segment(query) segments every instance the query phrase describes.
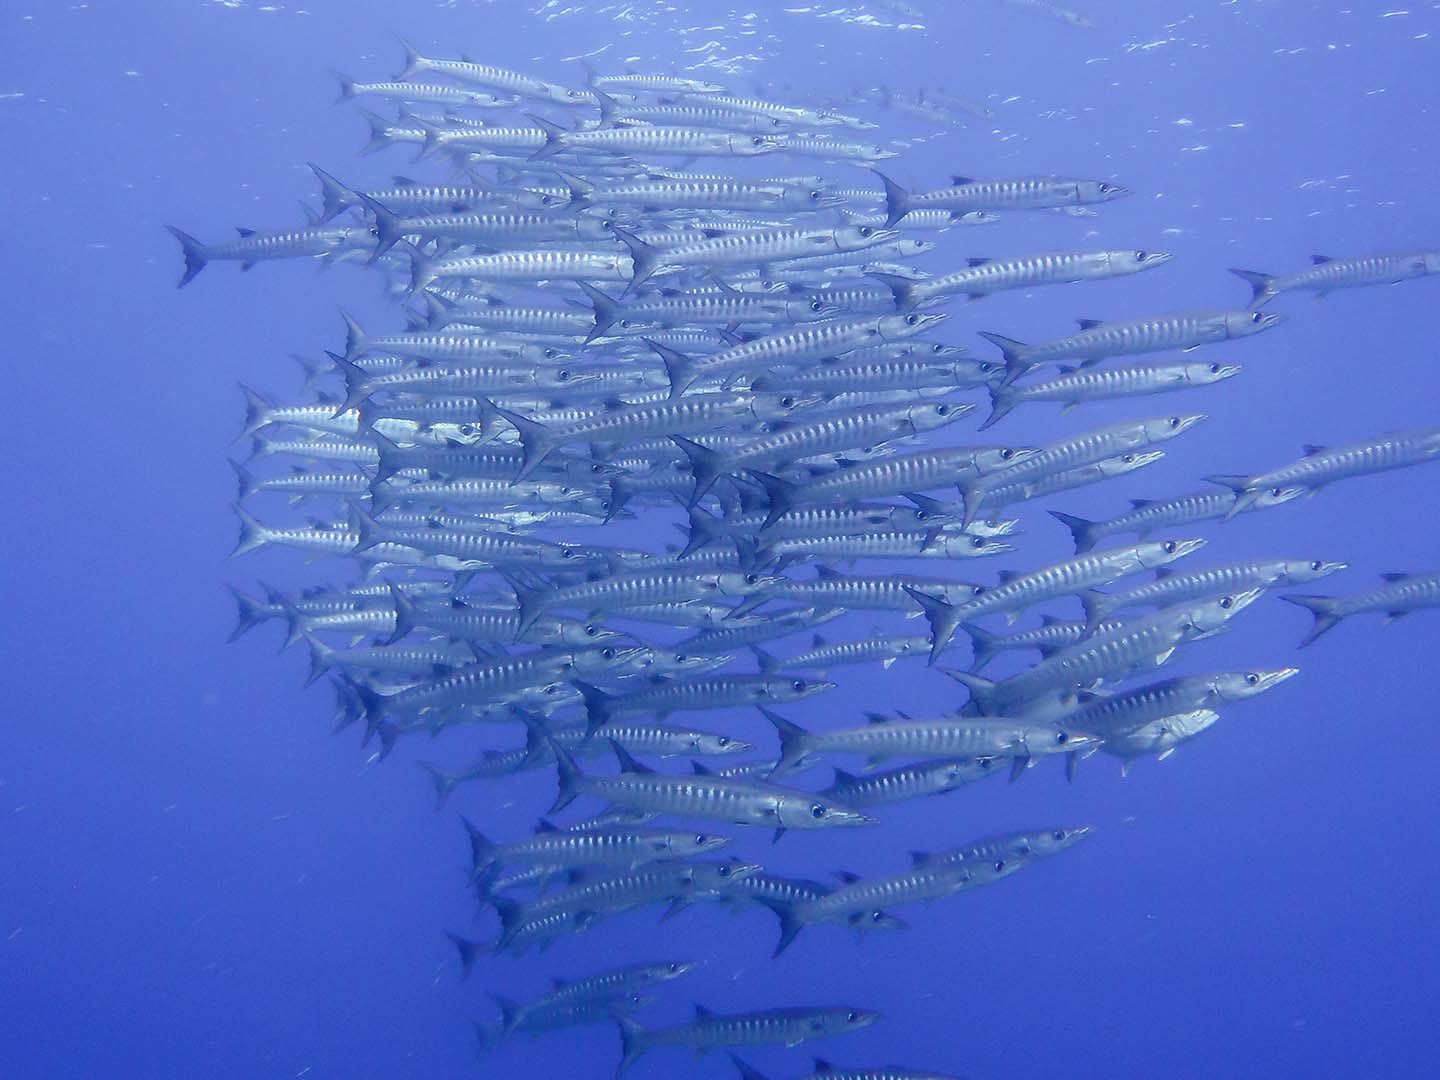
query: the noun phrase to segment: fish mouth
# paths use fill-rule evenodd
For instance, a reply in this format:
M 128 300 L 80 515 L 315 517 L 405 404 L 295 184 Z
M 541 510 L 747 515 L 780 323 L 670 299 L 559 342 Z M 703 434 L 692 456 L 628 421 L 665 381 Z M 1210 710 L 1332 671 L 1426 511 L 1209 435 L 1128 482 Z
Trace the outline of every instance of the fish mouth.
M 1260 673 L 1256 692 L 1261 692 L 1271 689 L 1292 678 L 1299 673 L 1300 669 L 1296 667 L 1288 667 Z
M 1164 252 L 1148 252 L 1139 261 L 1141 265 L 1148 268 L 1163 265 L 1172 261 L 1175 257 L 1174 253 Z

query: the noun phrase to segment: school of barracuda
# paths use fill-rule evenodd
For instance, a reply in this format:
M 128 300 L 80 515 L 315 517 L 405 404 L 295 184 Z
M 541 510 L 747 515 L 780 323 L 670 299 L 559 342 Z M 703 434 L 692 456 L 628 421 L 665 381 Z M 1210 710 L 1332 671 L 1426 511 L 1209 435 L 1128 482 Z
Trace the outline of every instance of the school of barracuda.
M 1184 644 L 1218 634 L 1263 596 L 1346 569 L 1320 551 L 1229 564 L 1196 558 L 1221 521 L 1310 497 L 1336 481 L 1440 458 L 1440 427 L 1389 433 L 1351 445 L 1308 447 L 1294 464 L 1232 476 L 1103 522 L 1050 510 L 1074 536 L 1074 558 L 993 578 L 977 560 L 1015 550 L 1029 503 L 1143 469 L 1206 419 L 1200 412 L 1141 409 L 1136 419 L 1037 446 L 977 435 L 1022 406 L 1165 395 L 1238 377 L 1239 364 L 1204 360 L 1200 347 L 1266 333 L 1284 316 L 1261 308 L 1282 294 L 1397 282 L 1440 272 L 1440 251 L 1316 260 L 1312 268 L 1280 276 L 1236 269 L 1254 292 L 1250 305 L 1080 326 L 1069 338 L 1033 344 L 988 331 L 978 352 L 928 339 L 951 301 L 1160 269 L 1172 256 L 1142 249 L 1019 253 L 942 269 L 915 263 L 935 246 L 921 234 L 1035 210 L 1099 206 L 1131 194 L 1113 179 L 958 177 L 912 193 L 873 168 L 896 152 L 868 139 L 876 123 L 838 111 L 749 98 L 698 78 L 589 71 L 578 89 L 466 59 L 437 59 L 407 45 L 404 69 L 392 81 L 342 81 L 342 96 L 401 103 L 398 120 L 368 112 L 371 151 L 399 145 L 459 167 L 463 180 L 406 179 L 361 191 L 314 164 L 324 210 L 308 226 L 205 245 L 179 230 L 187 283 L 210 262 L 308 257 L 372 267 L 404 310 L 404 327 L 364 327 L 347 313 L 317 400 L 285 403 L 244 388 L 251 456 L 238 473 L 239 554 L 274 546 L 352 561 L 357 585 L 237 596 L 240 634 L 272 618 L 311 649 L 311 679 L 334 678 L 342 727 L 357 723 L 380 756 L 421 739 L 437 798 L 534 769 L 556 773 L 555 816 L 579 799 L 600 813 L 502 840 L 467 818 L 471 889 L 500 922 L 491 941 L 452 934 L 465 975 L 487 954 L 542 949 L 627 910 L 666 904 L 666 919 L 700 902 L 768 907 L 777 919 L 776 956 L 809 927 L 904 928 L 898 909 L 998 883 L 1075 845 L 1092 831 L 1082 824 L 1030 828 L 914 859 L 888 877 L 812 882 L 726 856 L 732 825 L 787 832 L 881 828 L 886 806 L 1048 766 L 1072 778 L 1085 757 L 1165 758 L 1239 704 L 1295 676 L 1286 665 L 1160 679 L 1158 671 Z M 512 1035 L 612 1022 L 621 1034 L 620 1072 L 663 1046 L 726 1051 L 840 1035 L 880 1020 L 873 1009 L 825 1000 L 653 1027 L 634 1015 L 695 963 L 683 958 L 629 964 L 574 980 L 523 1004 L 493 992 L 500 1016 L 475 1024 L 483 1050 Z M 935 665 L 968 689 L 968 703 L 948 714 L 850 715 L 834 691 L 849 665 Z M 1440 604 L 1440 574 L 1386 574 L 1383 586 L 1357 597 L 1281 594 L 1315 615 L 1305 645 L 1355 613 L 1403 614 Z M 480 722 L 514 729 L 513 749 L 433 763 L 464 744 L 430 737 Z M 702 718 L 753 707 L 773 726 L 779 750 L 755 746 Z M 939 1077 L 895 1066 L 863 1068 L 817 1060 L 813 1075 L 834 1080 Z M 835 722 L 808 730 L 785 716 L 787 704 L 830 693 Z M 275 494 L 325 511 L 301 525 L 252 508 Z M 1055 600 L 1079 610 L 1006 635 L 996 625 Z M 617 521 L 651 542 L 637 549 L 575 536 Z M 994 658 L 1021 652 L 1039 659 L 1000 680 L 979 674 Z M 822 637 L 821 627 L 853 612 L 878 629 Z M 1009 2 L 1083 26 L 1083 18 L 1039 0 Z M 827 787 L 813 770 L 839 757 Z M 902 574 L 870 561 L 912 559 Z M 741 1080 L 764 1080 L 737 1056 Z

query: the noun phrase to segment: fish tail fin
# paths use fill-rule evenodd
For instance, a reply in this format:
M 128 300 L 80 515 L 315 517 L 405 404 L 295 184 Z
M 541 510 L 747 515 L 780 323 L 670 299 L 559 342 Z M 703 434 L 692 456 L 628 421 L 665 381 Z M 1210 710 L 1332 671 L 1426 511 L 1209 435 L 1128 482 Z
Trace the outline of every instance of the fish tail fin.
M 884 187 L 887 215 L 887 228 L 895 225 L 909 213 L 911 208 L 911 198 L 910 193 L 885 174 L 875 170 L 875 175 L 881 180 Z
M 789 947 L 804 927 L 804 921 L 797 916 L 795 907 L 791 902 L 770 898 L 759 901 L 774 913 L 779 921 L 780 934 L 772 954 L 772 959 L 777 957 Z
M 714 484 L 724 472 L 725 459 L 722 455 L 711 449 L 679 435 L 670 435 L 671 441 L 684 452 L 690 462 L 692 475 L 694 479 L 694 487 L 687 506 L 692 509 L 710 490 Z
M 546 589 L 529 585 L 512 578 L 508 582 L 515 594 L 517 605 L 517 641 L 531 628 L 543 612 L 546 598 Z
M 1299 648 L 1304 648 L 1337 625 L 1344 617 L 1339 611 L 1340 600 L 1334 598 L 1312 595 L 1280 594 L 1279 598 L 1310 611 L 1314 619 L 1312 627 L 1299 644 Z
M 404 65 L 402 69 L 395 77 L 395 81 L 403 81 L 415 75 L 428 69 L 428 63 L 426 59 L 411 42 L 403 38 L 399 38 L 399 43 L 404 51 Z
M 949 645 L 961 623 L 961 616 L 958 608 L 944 600 L 919 590 L 904 586 L 905 592 L 920 606 L 931 629 L 931 648 L 929 661 L 931 665 L 935 664 L 941 654 Z
M 596 188 L 587 181 L 572 174 L 570 174 L 556 169 L 556 173 L 569 189 L 570 197 L 569 209 L 578 210 L 589 208 L 592 204 Z
M 368 399 L 372 391 L 370 377 L 368 373 L 347 357 L 326 350 L 326 354 L 344 378 L 346 389 L 346 395 L 343 401 L 337 405 L 332 415 L 337 417 L 352 409 L 358 409 L 360 405 Z
M 518 434 L 523 450 L 523 460 L 514 482 L 518 482 L 527 478 L 541 463 L 554 447 L 550 430 L 540 423 L 510 410 L 492 404 L 495 413 L 513 426 Z
M 805 729 L 764 707 L 760 707 L 761 714 L 775 727 L 781 746 L 780 757 L 769 775 L 773 778 L 791 769 L 810 752 L 810 734 Z
M 310 653 L 310 668 L 305 681 L 305 686 L 311 685 L 325 675 L 333 665 L 334 661 L 335 650 L 311 634 L 307 632 L 304 636 Z
M 635 1021 L 623 1015 L 619 1015 L 615 1018 L 620 1032 L 622 1057 L 614 1075 L 618 1077 L 628 1070 L 649 1048 L 645 1030 Z
M 892 293 L 897 312 L 904 312 L 910 310 L 913 306 L 914 282 L 903 276 L 875 271 L 871 271 L 866 274 L 887 287 Z
M 436 804 L 435 809 L 437 813 L 444 808 L 449 797 L 458 783 L 455 777 L 426 762 L 419 762 L 420 766 L 430 778 L 434 787 L 436 795 Z
M 353 359 L 365 352 L 368 344 L 365 332 L 356 319 L 343 309 L 339 312 L 345 326 L 346 338 L 344 355 L 346 359 Z
M 688 509 L 688 532 L 686 544 L 677 557 L 679 561 L 725 537 L 725 533 L 719 520 L 699 506 L 691 505 Z
M 525 113 L 526 118 L 541 128 L 545 136 L 545 143 L 530 156 L 529 160 L 533 161 L 546 159 L 560 153 L 564 150 L 563 137 L 566 133 L 564 128 L 550 120 L 531 113 Z
M 237 624 L 227 639 L 227 643 L 235 641 L 255 626 L 269 618 L 269 614 L 262 603 L 243 593 L 232 585 L 226 585 L 237 603 Z
M 660 252 L 628 230 L 617 227 L 612 228 L 613 234 L 625 244 L 632 260 L 632 276 L 622 296 L 632 295 L 653 275 L 660 265 Z
M 366 120 L 369 127 L 369 138 L 359 152 L 362 156 L 374 153 L 391 145 L 396 141 L 391 132 L 391 124 L 389 120 L 369 110 L 360 109 L 361 114 Z
M 356 193 L 316 164 L 310 162 L 309 166 L 319 182 L 322 201 L 322 211 L 318 221 L 322 223 L 330 220 L 358 201 Z
M 386 541 L 383 533 L 384 527 L 362 507 L 352 501 L 347 506 L 349 523 L 358 535 L 358 541 L 354 551 L 358 554 Z
M 547 814 L 553 814 L 565 808 L 579 796 L 579 786 L 584 777 L 572 755 L 545 732 L 542 736 L 555 760 L 557 768 L 557 796 Z M 534 730 L 543 731 L 543 727 L 534 717 L 526 717 L 526 724 Z
M 232 459 L 228 459 L 230 464 L 236 475 L 237 481 L 237 503 L 244 503 L 260 489 L 259 482 L 244 465 Z
M 508 1032 L 513 1030 L 520 1017 L 520 1006 L 512 1000 L 490 992 L 488 995 L 501 1013 L 501 1032 Z
M 991 680 L 972 673 L 946 668 L 943 672 L 967 688 L 974 703 L 979 707 L 981 715 L 988 714 L 991 709 L 997 684 Z
M 166 229 L 174 236 L 181 246 L 185 264 L 185 270 L 176 288 L 182 287 L 187 284 L 204 269 L 210 257 L 209 248 L 192 236 L 173 226 L 167 225 Z
M 240 534 L 236 545 L 228 557 L 235 558 L 266 546 L 272 539 L 271 531 L 246 510 L 237 504 L 234 508 L 240 521 Z
M 695 365 L 695 359 L 646 337 L 645 342 L 660 358 L 664 366 L 671 388 L 670 397 L 680 397 L 694 382 L 693 370 Z
M 769 512 L 761 527 L 762 531 L 772 525 L 794 507 L 799 490 L 796 484 L 769 473 L 756 470 L 747 470 L 748 474 L 762 485 L 765 491 L 769 505 Z
M 245 415 L 244 426 L 239 437 L 251 435 L 268 425 L 270 412 L 275 406 L 274 402 L 245 384 L 239 383 L 240 388 L 245 398 Z
M 963 622 L 959 625 L 970 637 L 973 648 L 973 660 L 971 671 L 977 672 L 991 661 L 1002 649 L 1002 636 L 973 623 Z
M 1007 385 L 1017 379 L 1032 366 L 1028 356 L 1030 349 L 1026 344 L 1014 339 L 988 331 L 979 331 L 980 336 L 995 345 L 1001 350 L 1006 369 L 1006 374 L 1002 385 Z
M 585 338 L 585 344 L 590 344 L 623 317 L 625 307 L 589 282 L 581 281 L 578 284 L 589 300 L 594 310 L 594 325 Z
M 1115 609 L 1115 601 L 1113 597 L 1096 589 L 1086 589 L 1080 594 L 1080 598 L 1088 628 L 1091 631 Z
M 340 104 L 357 96 L 355 80 L 340 71 L 331 71 L 338 83 L 338 94 L 334 103 Z
M 496 863 L 495 846 L 470 820 L 462 815 L 461 819 L 466 831 L 470 848 L 471 862 L 470 878 L 472 883 L 481 881 L 492 875 Z
M 416 626 L 417 610 L 413 600 L 392 581 L 389 585 L 389 592 L 395 610 L 394 627 L 386 642 L 387 645 L 394 644 L 410 633 Z
M 458 951 L 461 964 L 461 973 L 462 979 L 467 978 L 484 949 L 482 944 L 447 931 L 446 935 Z
M 404 237 L 404 223 L 402 218 L 383 204 L 364 193 L 359 193 L 358 198 L 373 218 L 377 238 L 375 248 L 368 261 L 374 263 Z
M 1065 525 L 1070 532 L 1074 542 L 1076 554 L 1082 554 L 1093 549 L 1096 541 L 1093 534 L 1097 524 L 1093 521 L 1054 510 L 1049 510 L 1050 515 Z
M 423 253 L 419 248 L 412 245 L 407 253 L 410 261 L 411 275 L 408 291 L 411 296 L 425 288 L 436 279 L 432 259 Z
M 1002 382 L 1000 385 L 988 384 L 987 388 L 991 402 L 991 413 L 977 430 L 987 430 L 1009 413 L 1015 406 L 1015 391 L 1009 385 Z
M 1228 521 L 1237 515 L 1249 509 L 1258 500 L 1260 492 L 1253 487 L 1254 477 L 1226 474 L 1212 474 L 1204 477 L 1205 481 L 1225 487 L 1234 492 L 1236 497 L 1234 502 L 1222 517 L 1221 521 Z
M 571 684 L 580 692 L 584 703 L 587 725 L 587 734 L 592 734 L 610 721 L 614 696 L 593 685 L 580 680 L 571 680 Z
M 1275 276 L 1265 273 L 1242 269 L 1232 268 L 1229 271 L 1244 280 L 1252 288 L 1251 308 L 1258 308 L 1264 306 L 1278 294 L 1274 286 Z
M 740 1080 L 768 1080 L 765 1076 L 756 1070 L 743 1060 L 733 1053 L 729 1053 L 729 1057 L 738 1070 Z

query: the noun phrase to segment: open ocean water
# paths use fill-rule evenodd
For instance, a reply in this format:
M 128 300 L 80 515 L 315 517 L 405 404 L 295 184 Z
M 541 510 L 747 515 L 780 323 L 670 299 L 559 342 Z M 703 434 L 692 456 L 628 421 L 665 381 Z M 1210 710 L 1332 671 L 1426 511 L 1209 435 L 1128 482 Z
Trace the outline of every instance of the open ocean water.
M 701 962 L 634 1016 L 646 1028 L 690 1020 L 695 1002 L 722 1013 L 820 1004 L 881 1011 L 878 1024 L 797 1047 L 739 1047 L 740 1057 L 772 1080 L 804 1075 L 816 1054 L 846 1068 L 898 1065 L 973 1078 L 1431 1077 L 1440 1061 L 1435 770 L 1437 613 L 1358 615 L 1298 653 L 1310 616 L 1266 594 L 1223 635 L 1182 646 L 1166 668 L 1127 682 L 1295 665 L 1301 673 L 1161 761 L 1091 756 L 1068 783 L 1063 763 L 876 810 L 877 827 L 799 833 L 740 828 L 724 853 L 794 878 L 898 874 L 914 849 L 943 850 L 1008 831 L 1093 826 L 1084 843 L 993 885 L 898 911 L 908 930 L 867 935 L 819 924 L 772 960 L 777 919 L 761 906 L 702 903 L 663 923 L 655 906 L 609 919 L 538 954 L 483 956 L 464 982 L 445 930 L 484 941 L 496 925 L 467 892 L 463 813 L 498 841 L 523 837 L 555 798 L 555 769 L 461 786 L 439 814 L 420 760 L 459 770 L 485 747 L 517 747 L 519 725 L 484 725 L 402 739 L 383 762 L 352 726 L 332 739 L 333 692 L 324 679 L 302 692 L 309 661 L 272 620 L 227 645 L 236 612 L 226 589 L 351 584 L 354 561 L 270 549 L 227 562 L 237 529 L 230 458 L 246 456 L 238 382 L 300 402 L 298 353 L 317 363 L 343 343 L 341 306 L 375 334 L 403 328 L 398 304 L 361 263 L 266 262 L 245 273 L 218 262 L 177 293 L 182 260 L 166 223 L 213 243 L 246 229 L 298 228 L 318 202 L 312 161 L 358 188 L 387 186 L 396 172 L 437 184 L 455 174 L 404 146 L 357 158 L 367 128 L 330 73 L 384 81 L 402 68 L 401 35 L 430 57 L 460 56 L 583 88 L 582 54 L 604 75 L 628 70 L 712 80 L 743 96 L 856 113 L 880 126 L 843 134 L 900 151 L 880 167 L 913 192 L 970 177 L 1075 176 L 1122 184 L 1135 193 L 1081 215 L 1038 209 L 944 232 L 914 266 L 941 274 L 972 258 L 1103 247 L 1171 252 L 1170 264 L 1134 277 L 955 299 L 932 339 L 999 361 L 982 329 L 1035 344 L 1073 333 L 1076 318 L 1115 320 L 1249 302 L 1231 266 L 1286 274 L 1324 256 L 1440 250 L 1435 127 L 1440 88 L 1440 3 L 1321 0 L 1067 0 L 1093 28 L 1006 0 L 827 3 L 138 0 L 8 4 L 0 12 L 0 197 L 5 208 L 7 526 L 3 532 L 6 735 L 0 761 L 0 1078 L 609 1078 L 621 1056 L 614 1023 L 514 1037 L 480 1055 L 471 1022 L 499 1016 L 487 992 L 526 1002 L 567 979 L 637 960 Z M 1203 475 L 1264 473 L 1301 452 L 1440 423 L 1440 281 L 1273 300 L 1287 321 L 1257 338 L 1139 359 L 1241 363 L 1236 379 L 1154 398 L 1020 407 L 982 437 L 983 390 L 955 395 L 980 407 L 937 442 L 1037 446 L 1126 420 L 1203 412 L 1208 418 L 1142 471 L 1007 509 L 1021 523 L 1013 554 L 961 563 L 864 561 L 859 568 L 984 582 L 1072 557 L 1071 539 L 1046 508 L 1105 520 L 1130 504 L 1204 489 Z M 1209 542 L 1177 570 L 1259 558 L 1343 560 L 1346 571 L 1291 591 L 1340 596 L 1375 588 L 1382 573 L 1440 571 L 1440 470 L 1421 467 L 1346 480 L 1273 510 L 1161 533 Z M 849 727 L 871 710 L 936 715 L 961 705 L 965 691 L 921 659 L 831 669 L 839 689 L 776 710 L 810 730 Z M 739 164 L 740 176 L 821 174 L 829 184 L 879 189 L 864 167 L 777 154 Z M 684 515 L 670 502 L 583 537 L 661 552 Z M 658 1047 L 627 1076 L 735 1077 L 726 1056 Z M 772 727 L 750 707 L 677 714 L 680 721 L 776 749 Z M 833 640 L 925 630 L 896 613 L 857 611 L 824 629 Z M 908 101 L 937 88 L 978 106 L 937 118 L 878 104 L 880 87 Z M 247 503 L 261 519 L 345 518 L 334 500 L 291 513 L 278 495 Z M 1080 608 L 1066 597 L 1029 612 L 1016 630 Z M 784 782 L 813 790 L 829 781 L 828 762 Z M 1004 677 L 1036 660 L 1026 652 L 985 669 Z M 587 797 L 556 820 L 572 822 L 603 805 Z M 808 633 L 772 647 L 781 656 L 808 648 Z M 968 666 L 964 636 L 945 664 Z

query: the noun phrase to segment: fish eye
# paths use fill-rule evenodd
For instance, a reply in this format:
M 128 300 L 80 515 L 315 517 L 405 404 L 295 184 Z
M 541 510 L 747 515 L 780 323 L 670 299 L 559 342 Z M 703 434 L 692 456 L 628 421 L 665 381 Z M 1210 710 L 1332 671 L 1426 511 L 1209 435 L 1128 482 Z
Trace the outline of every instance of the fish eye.
M 1099 190 L 1103 193 L 1108 193 L 1115 190 L 1114 186 L 1103 182 L 1099 186 Z
M 822 197 L 822 193 L 818 190 L 809 192 L 809 199 L 818 201 Z
M 879 924 L 883 919 L 883 912 L 877 910 L 872 912 L 871 915 L 872 922 Z
M 630 328 L 633 324 L 630 319 L 620 319 L 620 326 L 624 328 Z
M 603 472 L 603 465 L 599 463 L 592 463 L 590 467 L 590 471 L 597 474 Z
M 1141 250 L 1134 253 L 1138 261 L 1145 261 L 1148 257 L 1148 252 Z
M 1168 554 L 1174 554 L 1177 550 L 1177 544 L 1173 541 L 1169 541 L 1164 544 L 1164 551 Z
M 1135 459 L 1134 454 L 1124 454 L 1121 459 L 1123 463 L 1133 463 Z
M 923 521 L 928 520 L 929 516 L 928 510 L 918 509 L 914 513 L 915 519 L 918 521 Z
M 795 399 L 791 396 L 785 396 L 780 399 L 780 405 L 784 408 L 792 408 L 795 403 Z
M 869 238 L 873 232 L 872 228 L 868 226 L 862 226 L 859 230 L 860 235 L 864 238 Z
M 997 369 L 995 364 L 987 362 L 980 363 L 980 371 L 983 373 L 988 373 Z
M 557 374 L 558 379 L 563 382 L 570 380 L 571 374 L 567 369 L 561 369 Z
M 944 352 L 945 346 L 938 343 L 930 345 L 930 351 L 934 354 L 941 354 Z
M 1218 363 L 1212 363 L 1209 367 L 1210 373 L 1214 374 L 1218 374 L 1221 369 L 1221 365 Z
M 716 745 L 720 747 L 728 746 L 730 741 L 728 737 L 722 735 L 717 737 L 716 741 Z
M 612 648 L 606 647 L 608 648 L 603 649 L 601 654 L 604 659 L 613 659 L 617 652 Z
M 1252 324 L 1259 325 L 1263 322 L 1264 317 L 1262 313 L 1259 312 L 1251 313 L 1250 320 Z
M 847 1021 L 853 1023 L 858 1019 L 858 1015 L 854 1010 L 848 1012 L 846 1017 Z
M 936 415 L 943 416 L 949 415 L 950 407 L 945 404 L 941 404 L 936 407 Z
M 595 636 L 599 631 L 597 627 L 593 625 L 584 625 L 583 630 L 586 636 Z
M 1056 732 L 1055 741 L 1057 745 L 1063 745 L 1068 741 L 1069 735 L 1064 731 Z
M 749 573 L 745 577 L 745 583 L 749 585 L 757 584 L 759 579 L 757 574 Z
M 806 682 L 802 679 L 795 679 L 791 684 L 793 689 L 798 692 L 803 691 L 806 687 Z
M 1313 560 L 1310 564 L 1310 569 L 1314 571 L 1318 571 L 1322 569 L 1322 562 L 1318 560 Z
M 1283 493 L 1283 489 L 1279 487 L 1275 487 L 1270 490 L 1269 494 L 1273 497 L 1280 497 Z
M 1260 679 L 1258 675 L 1254 673 L 1251 673 L 1246 675 L 1246 682 L 1250 685 L 1258 685 Z
M 459 433 L 466 436 L 470 436 L 475 434 L 477 430 L 474 425 L 468 424 L 461 424 L 458 429 Z
M 1052 834 L 1053 839 L 1058 842 L 1065 840 L 1066 835 L 1065 830 L 1057 829 Z
M 669 972 L 674 973 L 678 973 L 680 965 L 677 963 L 672 963 L 668 965 Z M 703 837 L 699 838 L 703 840 Z
M 1224 609 L 1228 609 L 1233 606 L 1233 598 L 1226 596 L 1219 601 L 1220 606 Z
M 826 808 L 822 804 L 816 803 L 811 805 L 810 812 L 813 819 L 821 819 L 825 817 L 827 812 Z
M 1180 427 L 1181 420 L 1177 417 L 1171 417 L 1169 420 L 1169 425 L 1172 429 Z
M 1003 872 L 1006 864 L 1003 860 L 997 860 L 994 864 L 994 870 L 998 873 Z
M 913 326 L 917 324 L 919 320 L 917 315 L 911 314 L 906 316 L 905 321 L 907 325 Z
M 723 865 L 718 868 L 718 873 L 720 877 L 724 878 L 729 876 L 731 871 L 730 867 L 727 865 Z
M 1013 450 L 1008 448 L 1001 450 L 1000 455 L 1002 459 L 1008 461 L 1013 457 Z
M 977 536 L 972 538 L 971 543 L 971 547 L 978 549 L 984 547 L 986 543 L 986 538 Z
M 752 144 L 756 146 L 764 145 L 765 141 L 763 137 L 757 136 L 752 138 Z
M 986 587 L 982 585 L 975 585 L 972 590 L 972 596 L 976 596 L 980 595 L 986 591 Z
M 823 310 L 824 304 L 818 300 L 813 300 L 810 305 L 810 310 L 817 313 Z

